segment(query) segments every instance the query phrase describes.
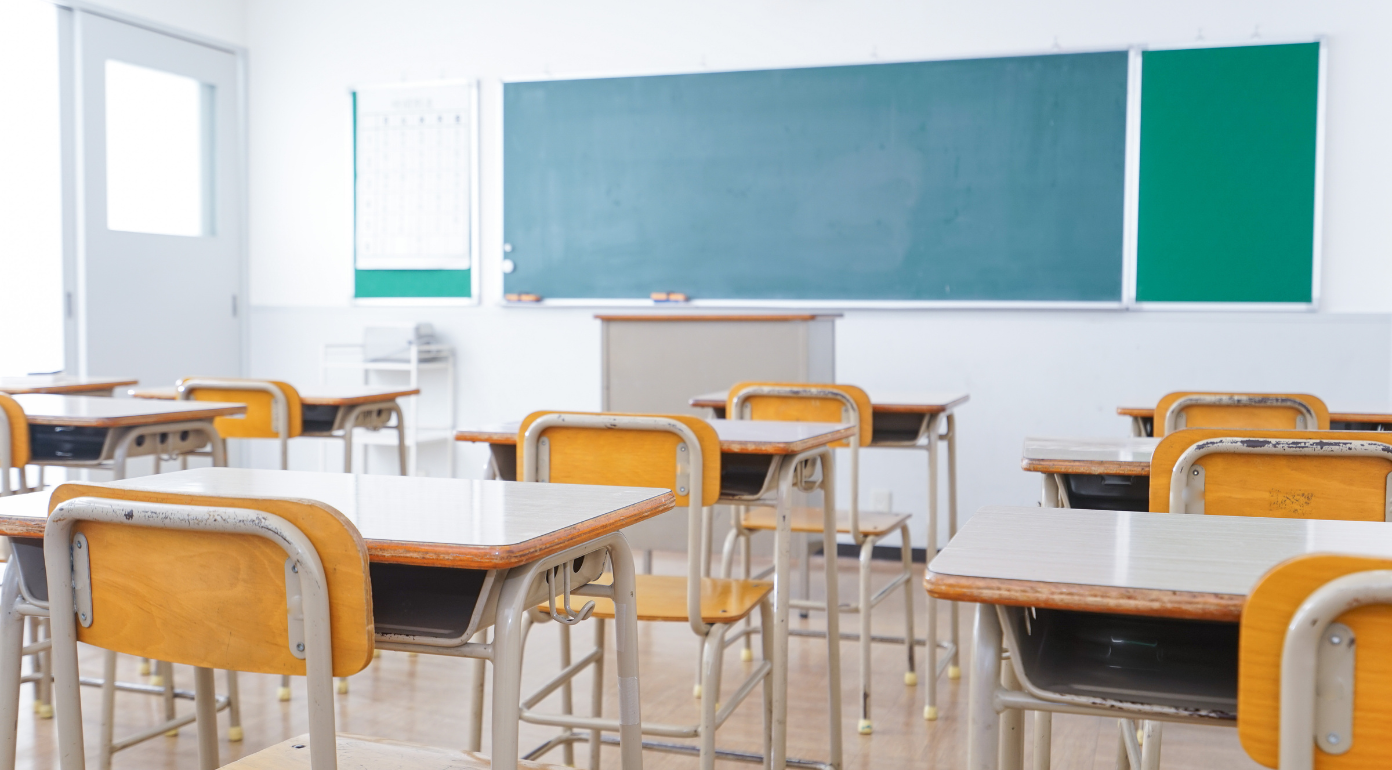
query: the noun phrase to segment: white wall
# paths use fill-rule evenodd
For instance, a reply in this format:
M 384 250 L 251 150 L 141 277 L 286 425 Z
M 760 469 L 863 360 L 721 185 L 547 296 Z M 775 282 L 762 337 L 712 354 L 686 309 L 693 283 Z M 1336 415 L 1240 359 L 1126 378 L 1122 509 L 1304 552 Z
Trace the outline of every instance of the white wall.
M 146 21 L 153 22 L 178 30 L 193 33 L 225 43 L 244 46 L 247 41 L 247 4 L 245 0 L 95 0 L 95 5 L 123 13 Z
M 248 0 L 246 36 L 250 49 L 252 374 L 314 382 L 319 343 L 356 340 L 368 323 L 427 320 L 461 349 L 460 424 L 504 420 L 542 406 L 593 408 L 599 403 L 599 326 L 585 310 L 499 307 L 501 249 L 500 78 L 537 75 L 626 74 L 816 65 L 1093 48 L 1225 39 L 1329 36 L 1330 52 L 1323 289 L 1324 313 L 1284 315 L 1097 312 L 853 311 L 838 325 L 839 380 L 896 389 L 966 389 L 974 398 L 962 413 L 962 506 L 1033 501 L 1037 482 L 1018 469 L 1020 437 L 1044 433 L 1122 434 L 1128 426 L 1112 412 L 1121 401 L 1151 402 L 1169 388 L 1238 388 L 1317 391 L 1336 407 L 1388 404 L 1392 357 L 1387 311 L 1392 311 L 1392 268 L 1384 214 L 1392 208 L 1392 187 L 1384 182 L 1392 151 L 1384 136 L 1392 108 L 1385 96 L 1384 42 L 1392 35 L 1392 7 L 1381 3 L 1226 0 L 922 2 L 907 0 L 715 0 L 699 3 L 616 0 L 489 3 L 407 0 L 387 4 L 352 0 Z M 461 77 L 482 79 L 482 307 L 352 308 L 351 85 Z M 898 508 L 923 509 L 921 457 L 883 452 L 868 461 L 863 489 L 893 488 Z M 483 455 L 469 449 L 460 469 L 476 476 Z

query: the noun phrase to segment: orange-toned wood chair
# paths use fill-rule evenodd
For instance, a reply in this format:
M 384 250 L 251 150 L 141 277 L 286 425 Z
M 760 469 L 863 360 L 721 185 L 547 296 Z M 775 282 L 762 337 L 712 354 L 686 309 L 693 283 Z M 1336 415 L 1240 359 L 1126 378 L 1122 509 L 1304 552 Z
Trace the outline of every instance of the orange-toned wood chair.
M 214 401 L 243 403 L 248 408 L 243 416 L 215 418 L 214 426 L 222 438 L 270 438 L 279 440 L 281 470 L 288 469 L 288 440 L 302 434 L 302 406 L 299 394 L 292 385 L 279 381 L 198 377 L 191 377 L 178 382 L 177 393 L 180 400 Z
M 1383 432 L 1276 431 L 1221 429 L 1186 429 L 1162 438 L 1151 457 L 1150 511 L 1287 518 L 1306 518 L 1387 521 L 1392 509 L 1389 476 L 1392 471 L 1392 436 Z
M 847 511 L 837 513 L 837 533 L 849 534 L 860 550 L 858 601 L 840 604 L 839 612 L 859 613 L 861 712 L 857 730 L 862 734 L 873 733 L 871 714 L 871 610 L 902 585 L 905 603 L 905 636 L 893 642 L 904 645 L 907 659 L 904 679 L 907 686 L 917 685 L 913 606 L 912 551 L 908 514 L 884 512 L 862 513 L 859 508 L 859 450 L 873 441 L 872 403 L 863 389 L 852 385 L 812 383 L 739 382 L 728 390 L 726 412 L 731 419 L 768 420 L 855 424 L 859 430 L 853 438 L 832 445 L 850 450 L 850 504 Z M 732 526 L 724 547 L 721 575 L 729 576 L 736 542 L 740 545 L 745 577 L 750 578 L 750 538 L 755 531 L 773 531 L 777 529 L 776 508 L 769 506 L 750 508 L 734 507 Z M 902 568 L 890 582 L 872 595 L 871 568 L 874 548 L 887 536 L 897 532 L 901 539 Z M 804 535 L 823 534 L 823 510 L 798 505 L 792 509 L 792 531 Z M 802 610 L 828 611 L 825 602 L 809 599 L 809 546 L 800 547 L 799 569 L 803 596 L 790 604 Z M 927 718 L 936 719 L 935 675 L 929 685 Z M 930 597 L 930 639 L 936 636 L 934 600 Z M 834 542 L 823 546 L 828 555 L 836 551 Z M 936 674 L 936 648 L 929 661 Z
M 0 496 L 9 495 L 16 491 L 28 489 L 24 474 L 24 470 L 30 459 L 29 433 L 27 419 L 23 410 L 11 396 L 0 393 Z M 18 469 L 18 487 L 11 484 L 11 469 Z
M 703 577 L 701 559 L 710 519 L 705 511 L 718 500 L 720 491 L 721 448 L 715 430 L 703 420 L 683 415 L 634 415 L 537 411 L 525 418 L 518 432 L 519 475 L 522 481 L 616 486 L 669 488 L 675 492 L 677 505 L 688 508 L 688 559 L 686 576 L 636 575 L 638 621 L 686 622 L 701 642 L 699 690 L 701 697 L 700 722 L 693 726 L 643 724 L 644 732 L 698 738 L 703 767 L 710 767 L 715 757 L 715 732 L 742 701 L 760 685 L 768 689 L 772 667 L 772 582 Z M 729 630 L 757 610 L 763 631 L 763 658 L 736 689 L 736 694 L 723 703 L 720 694 L 721 668 Z M 531 708 L 559 685 L 554 679 L 548 688 L 523 701 L 523 720 L 586 730 L 587 720 L 533 712 Z M 603 658 L 604 634 L 602 620 L 615 618 L 616 608 L 608 599 L 594 600 L 595 650 L 585 655 L 599 665 Z M 780 694 L 764 690 L 766 750 L 774 715 L 787 713 Z M 591 767 L 599 767 L 599 734 L 590 737 Z M 570 666 L 569 635 L 562 625 L 562 666 Z M 561 674 L 567 682 L 587 666 L 576 665 Z M 600 690 L 592 690 L 592 707 L 598 716 Z
M 1153 419 L 1153 435 L 1159 438 L 1184 428 L 1231 428 L 1287 430 L 1329 430 L 1329 412 L 1322 399 L 1306 394 L 1206 392 L 1173 392 L 1161 398 L 1155 409 Z
M 73 595 L 75 609 L 52 613 L 59 739 L 63 770 L 80 770 L 84 765 L 76 642 L 195 666 L 199 768 L 219 766 L 212 669 L 231 668 L 254 672 L 307 675 L 309 731 L 225 766 L 262 770 L 289 768 L 399 768 L 406 770 L 491 767 L 483 755 L 335 732 L 333 677 L 353 674 L 369 664 L 375 644 L 366 546 L 354 526 L 333 508 L 310 501 L 253 499 L 231 500 L 136 492 L 66 484 L 56 491 L 44 543 L 50 595 Z M 541 768 L 537 763 L 517 762 L 520 767 Z
M 1240 629 L 1238 675 L 1238 729 L 1240 741 L 1250 757 L 1261 765 L 1282 770 L 1369 770 L 1388 767 L 1392 749 L 1392 601 L 1392 559 L 1340 554 L 1309 554 L 1292 559 L 1271 569 L 1250 593 L 1244 606 Z

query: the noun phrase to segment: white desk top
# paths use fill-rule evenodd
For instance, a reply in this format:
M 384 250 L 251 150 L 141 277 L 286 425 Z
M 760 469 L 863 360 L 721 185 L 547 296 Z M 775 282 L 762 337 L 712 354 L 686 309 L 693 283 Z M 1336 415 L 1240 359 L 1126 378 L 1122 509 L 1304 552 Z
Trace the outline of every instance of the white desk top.
M 866 392 L 870 398 L 873 410 L 878 412 L 929 413 L 940 413 L 949 411 L 969 401 L 969 394 L 954 392 L 905 392 L 870 390 Z M 692 407 L 724 409 L 728 402 L 728 389 L 695 396 L 688 402 Z
M 205 468 L 136 478 L 97 486 L 186 495 L 232 498 L 287 498 L 315 500 L 335 508 L 358 527 L 373 560 L 489 569 L 513 566 L 631 525 L 674 508 L 674 497 L 669 490 L 623 487 L 544 484 L 354 474 L 220 468 Z M 0 534 L 40 537 L 50 494 L 44 492 L 0 498 Z
M 1024 441 L 1022 466 L 1026 471 L 1050 473 L 1114 475 L 1149 475 L 1151 457 L 1160 439 L 1129 437 L 1105 438 L 1027 437 Z
M 391 388 L 360 386 L 319 386 L 308 390 L 295 389 L 300 394 L 301 404 L 319 406 L 341 406 L 391 401 L 399 397 L 418 395 L 420 389 L 407 387 Z M 174 400 L 177 396 L 177 387 L 133 388 L 127 392 L 132 398 L 166 400 Z
M 1381 522 L 1358 522 L 992 506 L 979 510 L 929 565 L 930 585 L 942 577 L 960 590 L 974 581 L 982 591 L 976 600 L 1014 596 L 1022 601 L 993 601 L 989 603 L 1127 612 L 1138 598 L 1168 606 L 1176 611 L 1144 613 L 1235 620 L 1249 591 L 1267 571 L 1284 560 L 1307 553 L 1336 552 L 1392 558 L 1392 526 Z M 1186 602 L 1193 608 L 1224 611 L 1183 614 Z
M 35 375 L 0 377 L 0 392 L 12 394 L 63 393 L 95 393 L 108 392 L 117 387 L 135 385 L 138 381 L 134 379 L 113 377 L 80 377 L 69 375 L 57 374 L 55 375 Z
M 245 414 L 246 405 L 234 403 L 158 401 L 135 399 L 119 399 L 103 397 L 31 394 L 14 396 L 30 424 L 106 428 L 210 419 L 214 417 Z
M 854 434 L 854 428 L 848 424 L 776 421 L 740 421 L 714 419 L 706 421 L 714 428 L 721 443 L 721 452 L 736 454 L 793 454 L 848 438 Z M 512 421 L 474 429 L 456 431 L 455 440 L 495 444 L 515 445 L 521 421 Z

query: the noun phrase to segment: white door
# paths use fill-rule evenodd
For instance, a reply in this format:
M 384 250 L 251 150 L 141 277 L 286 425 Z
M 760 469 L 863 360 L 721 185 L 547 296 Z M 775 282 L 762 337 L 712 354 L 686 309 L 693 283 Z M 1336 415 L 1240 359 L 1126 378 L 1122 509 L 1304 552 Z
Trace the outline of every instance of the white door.
M 242 193 L 238 63 L 234 53 L 78 10 L 73 13 L 76 174 L 76 369 L 82 374 L 138 377 L 145 386 L 169 385 L 182 376 L 233 376 L 241 373 Z

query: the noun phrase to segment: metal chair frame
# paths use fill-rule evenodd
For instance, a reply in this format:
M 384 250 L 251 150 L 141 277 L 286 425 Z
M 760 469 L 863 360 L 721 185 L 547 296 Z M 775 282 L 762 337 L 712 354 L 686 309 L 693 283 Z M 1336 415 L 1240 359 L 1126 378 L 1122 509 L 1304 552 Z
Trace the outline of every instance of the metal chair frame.
M 1295 429 L 1300 430 L 1318 430 L 1318 421 L 1314 412 L 1308 404 L 1301 400 L 1285 396 L 1241 395 L 1201 395 L 1197 394 L 1183 397 L 1175 401 L 1163 416 L 1166 436 L 1181 428 L 1179 421 L 1188 407 L 1201 405 L 1218 406 L 1281 407 L 1292 408 L 1300 412 Z

